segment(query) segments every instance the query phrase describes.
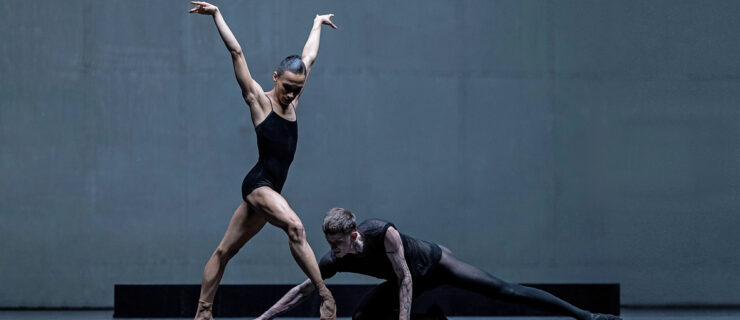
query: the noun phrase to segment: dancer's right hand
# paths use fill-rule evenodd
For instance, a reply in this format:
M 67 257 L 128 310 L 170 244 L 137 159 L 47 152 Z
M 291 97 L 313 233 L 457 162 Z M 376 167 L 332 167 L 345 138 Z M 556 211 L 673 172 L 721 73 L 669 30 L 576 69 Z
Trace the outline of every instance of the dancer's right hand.
M 214 5 L 210 4 L 206 2 L 198 1 L 191 1 L 192 5 L 193 4 L 197 6 L 189 10 L 189 13 L 197 13 L 207 15 L 214 15 L 218 10 L 218 8 Z
M 328 289 L 324 288 L 325 289 L 318 291 L 322 301 L 320 308 L 320 320 L 337 320 L 336 311 L 336 304 L 331 294 Z
M 320 320 L 335 320 L 337 319 L 336 312 L 336 305 L 333 299 L 329 300 L 324 300 L 321 305 L 320 308 Z

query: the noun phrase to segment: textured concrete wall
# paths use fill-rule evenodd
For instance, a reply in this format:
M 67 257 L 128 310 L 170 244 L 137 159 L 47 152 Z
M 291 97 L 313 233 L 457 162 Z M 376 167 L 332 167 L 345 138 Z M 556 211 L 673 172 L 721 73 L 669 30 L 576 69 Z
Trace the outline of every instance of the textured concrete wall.
M 461 257 L 507 280 L 518 282 L 620 282 L 627 304 L 736 303 L 740 292 L 740 258 L 737 254 L 740 199 L 740 89 L 740 64 L 736 31 L 740 29 L 740 3 L 733 1 L 336 1 L 231 1 L 218 3 L 245 51 L 253 76 L 269 90 L 271 70 L 284 56 L 301 51 L 315 13 L 334 12 L 340 30 L 323 29 L 320 54 L 299 107 L 299 147 L 283 194 L 307 225 L 309 242 L 320 256 L 327 248 L 320 231 L 320 219 L 328 208 L 344 205 L 362 218 L 380 217 L 395 221 L 401 231 L 447 245 Z M 187 15 L 188 1 L 2 1 L 0 8 L 0 306 L 111 306 L 114 283 L 199 283 L 203 265 L 221 237 L 240 198 L 240 182 L 256 160 L 255 134 L 232 72 L 230 60 L 210 17 Z M 224 283 L 294 283 L 305 279 L 291 258 L 283 232 L 268 226 L 229 263 Z M 333 283 L 375 281 L 366 277 L 341 275 Z

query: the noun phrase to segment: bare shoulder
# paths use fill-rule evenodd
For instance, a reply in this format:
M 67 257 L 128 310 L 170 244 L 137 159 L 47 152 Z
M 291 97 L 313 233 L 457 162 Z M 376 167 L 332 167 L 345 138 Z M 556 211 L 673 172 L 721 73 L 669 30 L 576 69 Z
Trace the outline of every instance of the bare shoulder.
M 246 103 L 250 110 L 252 121 L 255 126 L 262 122 L 269 114 L 272 109 L 271 107 L 271 103 L 269 99 L 263 90 L 260 88 L 255 92 L 244 95 L 244 99 Z

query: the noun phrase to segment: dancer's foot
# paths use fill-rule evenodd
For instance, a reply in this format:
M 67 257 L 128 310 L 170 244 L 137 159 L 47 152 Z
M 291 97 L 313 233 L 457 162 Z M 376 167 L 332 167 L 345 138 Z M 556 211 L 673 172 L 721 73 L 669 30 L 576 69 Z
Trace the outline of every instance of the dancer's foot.
M 196 314 L 194 319 L 197 320 L 213 320 L 212 311 L 212 309 L 213 303 L 206 302 L 202 300 L 199 300 L 197 309 Z
M 321 297 L 322 301 L 320 308 L 320 320 L 337 320 L 336 311 L 336 304 L 334 299 L 332 295 L 328 289 L 325 287 L 319 290 L 319 296 Z
M 614 315 L 606 314 L 592 313 L 591 315 L 591 319 L 594 320 L 622 320 L 622 318 L 618 316 Z

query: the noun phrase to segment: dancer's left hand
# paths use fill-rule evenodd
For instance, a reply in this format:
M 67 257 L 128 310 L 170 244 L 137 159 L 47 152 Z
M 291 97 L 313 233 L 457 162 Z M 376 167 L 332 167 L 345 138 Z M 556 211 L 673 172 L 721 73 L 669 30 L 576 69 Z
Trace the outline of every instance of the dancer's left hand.
M 330 26 L 335 29 L 339 29 L 338 28 L 331 20 L 331 19 L 334 15 L 335 14 L 331 14 L 319 15 L 317 14 L 315 18 L 315 21 L 318 21 L 322 23 Z

